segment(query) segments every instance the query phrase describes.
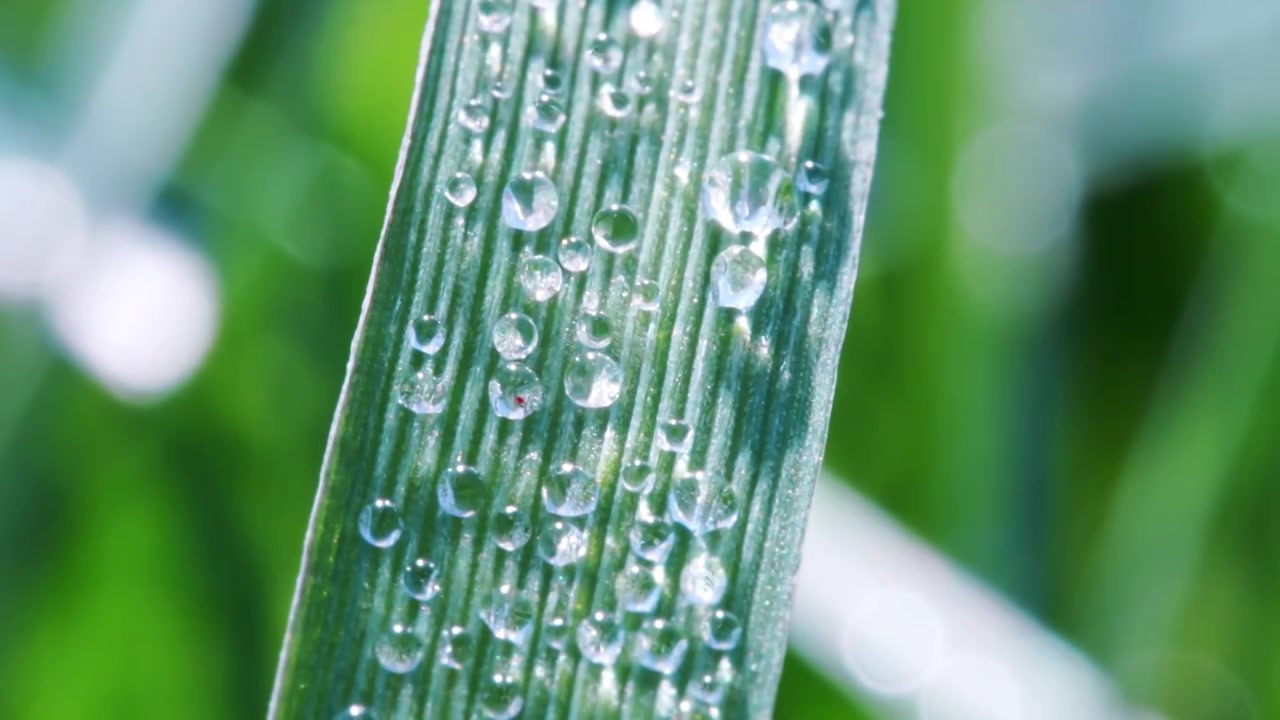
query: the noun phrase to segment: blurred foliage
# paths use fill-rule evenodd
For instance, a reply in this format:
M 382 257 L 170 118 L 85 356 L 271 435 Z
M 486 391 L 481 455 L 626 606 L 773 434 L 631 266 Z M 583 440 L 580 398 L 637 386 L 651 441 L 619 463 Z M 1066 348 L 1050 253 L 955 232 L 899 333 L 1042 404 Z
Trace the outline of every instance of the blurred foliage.
M 1133 695 L 1175 717 L 1220 720 L 1280 716 L 1280 444 L 1280 366 L 1274 356 L 1280 321 L 1280 213 L 1267 209 L 1280 194 L 1280 174 L 1235 173 L 1253 146 L 1210 162 L 1192 154 L 1087 187 L 1079 226 L 1053 253 L 1007 253 L 971 241 L 954 217 L 950 177 L 974 121 L 979 87 L 966 40 L 970 3 L 902 3 L 866 256 L 833 418 L 828 464 L 923 535 L 1096 657 Z M 153 212 L 197 237 L 221 274 L 223 330 L 199 376 L 169 399 L 149 407 L 122 406 L 61 358 L 27 307 L 0 307 L 0 718 L 255 717 L 265 709 L 318 470 L 396 158 L 425 9 L 422 0 L 270 1 L 262 10 L 181 167 Z M 43 70 L 68 1 L 8 0 L 0 5 L 0 94 L 16 87 L 41 107 L 65 105 Z M 777 715 L 783 718 L 861 718 L 847 697 L 793 657 L 784 678 Z

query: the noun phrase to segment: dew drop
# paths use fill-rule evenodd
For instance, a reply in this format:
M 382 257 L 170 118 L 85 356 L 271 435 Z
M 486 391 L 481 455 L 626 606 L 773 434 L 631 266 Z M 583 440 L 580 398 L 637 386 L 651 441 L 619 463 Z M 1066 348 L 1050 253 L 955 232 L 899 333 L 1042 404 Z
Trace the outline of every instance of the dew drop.
M 490 123 L 490 109 L 488 103 L 483 99 L 478 97 L 467 101 L 459 110 L 457 118 L 460 125 L 471 133 L 482 134 L 488 130 Z
M 522 420 L 541 408 L 544 400 L 543 388 L 540 380 L 535 372 L 521 363 L 509 362 L 499 367 L 489 383 L 490 402 L 496 414 L 506 419 L 515 420 Z
M 698 471 L 683 475 L 672 482 L 669 498 L 668 511 L 672 520 L 687 528 L 690 532 L 699 537 L 714 531 L 732 527 L 738 519 L 739 509 L 738 498 L 731 485 L 723 483 L 720 478 L 704 471 Z
M 541 636 L 547 645 L 557 650 L 564 650 L 573 634 L 571 621 L 562 616 L 556 616 L 548 620 Z
M 628 612 L 641 613 L 652 613 L 657 607 L 663 590 L 664 572 L 661 567 L 653 567 L 633 561 L 617 576 L 615 588 L 620 606 Z
M 610 614 L 603 611 L 597 611 L 579 623 L 576 633 L 577 645 L 584 658 L 595 664 L 609 666 L 615 663 L 622 650 L 625 635 L 622 627 Z
M 563 517 L 579 517 L 587 515 L 594 511 L 598 503 L 599 485 L 591 475 L 581 468 L 571 463 L 564 463 L 549 475 L 542 487 L 542 495 L 544 506 L 548 512 Z
M 641 237 L 641 224 L 635 212 L 627 206 L 614 204 L 597 212 L 593 219 L 591 228 L 592 236 L 602 249 L 615 253 L 626 253 L 635 249 Z
M 671 675 L 677 671 L 685 658 L 688 642 L 681 632 L 668 620 L 660 618 L 652 618 L 644 621 L 636 637 L 635 658 L 638 663 L 663 675 Z
M 512 23 L 512 8 L 510 0 L 480 0 L 477 4 L 477 26 L 481 32 L 492 34 L 499 34 L 505 32 Z
M 665 451 L 675 453 L 686 453 L 692 448 L 693 430 L 690 424 L 682 420 L 671 419 L 662 422 L 658 425 L 656 437 L 659 448 Z
M 632 552 L 638 556 L 655 563 L 661 563 L 665 562 L 674 544 L 675 537 L 672 525 L 665 521 L 656 519 L 644 521 L 637 521 L 630 531 L 629 536 L 629 542 Z
M 711 613 L 703 626 L 703 638 L 708 647 L 720 651 L 728 651 L 736 648 L 742 633 L 742 625 L 737 616 L 727 611 L 718 609 Z
M 484 679 L 479 694 L 479 707 L 484 716 L 493 720 L 510 720 L 518 716 L 523 708 L 523 696 L 519 678 L 505 673 L 496 673 Z
M 395 624 L 379 638 L 375 646 L 375 655 L 380 665 L 389 672 L 399 674 L 409 673 L 418 667 L 426 653 L 426 641 L 410 627 L 402 624 Z
M 562 239 L 559 244 L 558 251 L 558 257 L 561 265 L 565 271 L 573 273 L 581 273 L 589 269 L 593 256 L 593 248 L 591 244 L 581 237 L 571 236 Z
M 763 293 L 767 283 L 767 271 L 764 260 L 750 248 L 735 245 L 727 248 L 716 256 L 711 269 L 711 292 L 713 303 L 722 308 L 748 311 L 754 306 Z
M 666 18 L 660 5 L 652 0 L 640 0 L 631 6 L 629 13 L 629 20 L 632 31 L 640 38 L 649 39 L 658 35 L 665 26 Z
M 563 286 L 563 273 L 560 265 L 550 258 L 542 255 L 534 255 L 525 258 L 521 261 L 519 273 L 520 282 L 527 296 L 535 302 L 545 302 L 559 293 Z
M 346 708 L 337 715 L 335 720 L 377 720 L 377 716 L 367 707 L 359 704 L 353 704 Z
M 704 551 L 689 560 L 682 571 L 680 581 L 680 590 L 682 598 L 687 602 L 694 605 L 714 605 L 722 599 L 727 588 L 728 581 L 727 574 L 720 559 Z
M 656 478 L 653 467 L 644 461 L 637 460 L 630 463 L 622 468 L 620 474 L 620 480 L 624 488 L 631 492 L 639 494 L 648 493 L 654 485 Z
M 623 377 L 621 369 L 615 360 L 600 352 L 588 351 L 574 357 L 565 372 L 564 383 L 566 395 L 578 406 L 589 409 L 600 409 L 612 406 L 621 394 Z
M 491 335 L 494 347 L 503 358 L 509 360 L 520 360 L 529 356 L 537 347 L 539 340 L 539 334 L 536 323 L 527 315 L 517 312 L 512 312 L 501 317 L 495 322 Z
M 469 663 L 474 654 L 475 648 L 475 639 L 463 626 L 453 626 L 442 631 L 440 660 L 441 664 L 451 668 L 461 670 Z
M 439 378 L 431 370 L 423 370 L 411 375 L 401 383 L 397 399 L 399 404 L 415 414 L 438 414 L 443 412 L 448 397 L 449 385 L 446 379 Z
M 379 498 L 365 506 L 360 513 L 358 524 L 360 533 L 366 542 L 378 548 L 387 548 L 393 546 L 401 536 L 403 529 L 403 525 L 399 511 L 395 504 L 389 499 Z
M 575 331 L 575 335 L 578 342 L 585 347 L 596 350 L 603 349 L 611 343 L 613 329 L 612 322 L 604 314 L 596 312 L 586 312 L 581 315 L 577 321 Z
M 556 99 L 550 95 L 544 94 L 530 106 L 527 115 L 527 121 L 529 125 L 539 132 L 547 134 L 556 134 L 562 129 L 566 121 L 566 112 L 564 106 Z
M 502 212 L 505 223 L 514 230 L 535 232 L 547 227 L 553 220 L 558 212 L 559 202 L 558 192 L 554 184 L 543 172 L 524 172 L 509 181 L 503 193 L 502 202 Z
M 748 233 L 763 238 L 778 229 L 790 227 L 798 217 L 798 207 L 791 178 L 774 160 L 764 155 L 747 151 L 739 151 L 726 156 L 716 163 L 704 177 L 701 205 L 703 214 L 731 233 Z
M 513 93 L 513 89 L 504 80 L 494 80 L 490 87 L 490 93 L 493 98 L 501 100 L 510 98 Z
M 509 584 L 504 584 L 493 591 L 483 603 L 479 613 L 481 619 L 497 639 L 522 645 L 526 644 L 531 634 L 535 612 L 533 604 L 527 599 L 521 597 L 515 587 Z
M 432 315 L 428 314 L 420 317 L 413 321 L 410 326 L 410 344 L 416 350 L 428 355 L 436 355 L 443 347 L 447 338 L 447 332 L 444 323 Z
M 720 720 L 723 716 L 720 710 L 715 703 L 710 703 L 694 698 L 683 698 L 677 706 L 670 720 Z
M 824 166 L 814 161 L 804 161 L 797 172 L 796 186 L 801 192 L 816 196 L 822 196 L 826 191 L 830 182 L 830 174 Z
M 676 83 L 672 91 L 672 95 L 677 102 L 682 104 L 689 105 L 696 104 L 701 100 L 702 94 L 701 89 L 693 79 L 684 79 Z
M 588 545 L 587 531 L 573 521 L 558 518 L 547 520 L 540 529 L 538 540 L 538 553 L 545 561 L 554 566 L 563 567 L 576 563 L 586 556 Z
M 492 533 L 496 545 L 503 550 L 510 552 L 518 550 L 527 544 L 532 534 L 532 527 L 526 514 L 515 505 L 508 505 L 497 513 L 493 520 Z
M 655 81 L 652 75 L 645 71 L 638 71 L 631 79 L 628 85 L 629 89 L 635 94 L 643 97 L 649 95 L 653 92 L 655 85 Z
M 458 465 L 446 470 L 441 476 L 437 490 L 438 499 L 443 510 L 449 514 L 459 518 L 468 518 L 483 510 L 488 498 L 488 488 L 483 476 L 476 468 L 465 465 Z
M 478 192 L 476 182 L 470 174 L 463 172 L 457 172 L 446 183 L 444 191 L 445 197 L 450 203 L 459 208 L 466 208 L 476 199 Z
M 412 598 L 421 602 L 428 602 L 439 592 L 438 571 L 436 564 L 427 558 L 417 558 L 407 565 L 401 577 L 401 584 L 406 593 Z
M 623 118 L 630 114 L 634 106 L 633 98 L 629 93 L 609 83 L 604 83 L 599 90 L 598 104 L 602 112 L 608 117 L 615 120 Z
M 832 33 L 830 24 L 823 10 L 813 3 L 796 0 L 786 0 L 773 5 L 765 19 L 763 49 L 766 65 L 793 79 L 808 75 L 819 75 L 825 70 L 830 60 L 832 45 Z
M 589 42 L 586 51 L 587 61 L 591 69 L 598 73 L 607 74 L 616 72 L 622 64 L 623 56 L 623 49 L 620 43 L 605 33 L 601 33 Z
M 641 279 L 636 281 L 632 294 L 632 302 L 637 309 L 646 312 L 655 312 L 659 307 L 659 301 L 660 289 L 657 283 L 651 280 Z
M 541 85 L 543 92 L 552 95 L 558 95 L 564 90 L 564 78 L 561 73 L 553 69 L 548 68 L 543 70 L 541 77 Z M 556 0 L 548 0 L 553 4 Z

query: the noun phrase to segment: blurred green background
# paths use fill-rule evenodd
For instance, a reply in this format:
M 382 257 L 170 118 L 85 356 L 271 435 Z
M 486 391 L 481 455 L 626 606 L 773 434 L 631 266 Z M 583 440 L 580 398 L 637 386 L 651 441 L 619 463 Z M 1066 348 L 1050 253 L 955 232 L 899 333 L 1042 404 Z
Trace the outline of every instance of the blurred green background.
M 1265 0 L 1234 0 L 1207 10 L 1182 1 L 1106 8 L 992 1 L 902 4 L 881 150 L 860 281 L 834 411 L 827 465 L 946 554 L 1092 656 L 1153 718 L 1280 718 L 1280 519 L 1280 116 L 1271 42 L 1280 48 L 1280 20 Z M 102 195 L 88 198 L 91 223 L 128 210 L 170 229 L 205 257 L 217 275 L 220 322 L 212 347 L 188 383 L 144 404 L 121 399 L 65 354 L 37 301 L 0 297 L 0 718 L 241 718 L 264 714 L 317 475 L 400 143 L 425 11 L 424 0 L 262 0 L 209 99 L 176 168 L 146 201 L 127 208 Z M 149 2 L 6 0 L 0 4 L 0 157 L 57 158 L 97 70 L 89 37 L 106 44 Z M 780 718 L 874 718 L 851 692 L 791 657 L 776 712 Z M 165 96 L 146 96 L 137 113 L 164 113 Z

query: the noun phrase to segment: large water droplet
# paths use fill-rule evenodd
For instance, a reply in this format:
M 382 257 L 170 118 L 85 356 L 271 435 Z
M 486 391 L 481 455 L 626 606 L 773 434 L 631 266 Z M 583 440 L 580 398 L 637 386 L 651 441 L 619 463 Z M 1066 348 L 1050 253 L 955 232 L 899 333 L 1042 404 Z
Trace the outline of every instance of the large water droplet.
M 489 383 L 489 396 L 494 412 L 501 417 L 513 420 L 522 420 L 541 408 L 544 400 L 544 391 L 540 380 L 535 372 L 523 364 L 510 362 L 499 367 Z
M 448 201 L 457 207 L 462 208 L 468 207 L 475 199 L 478 193 L 476 182 L 470 174 L 463 172 L 458 172 L 447 181 L 444 190 L 445 196 Z
M 635 103 L 630 93 L 610 83 L 606 83 L 601 86 L 599 93 L 598 104 L 603 113 L 611 119 L 621 119 L 632 113 Z
M 641 224 L 635 212 L 627 206 L 615 204 L 597 212 L 592 221 L 591 231 L 594 238 L 601 248 L 609 252 L 624 253 L 634 250 L 641 237 Z
M 594 409 L 606 408 L 612 406 L 620 396 L 622 388 L 622 372 L 616 361 L 604 354 L 592 350 L 574 357 L 565 373 L 564 383 L 566 394 L 574 403 L 583 408 Z
M 638 460 L 625 465 L 620 472 L 620 480 L 624 488 L 631 492 L 641 494 L 649 492 L 652 488 L 656 479 L 653 467 L 644 461 Z
M 409 563 L 403 572 L 401 579 L 402 587 L 409 596 L 421 602 L 428 602 L 439 592 L 440 586 L 437 575 L 438 571 L 435 563 L 426 558 L 417 558 Z
M 820 75 L 826 68 L 831 58 L 832 40 L 831 26 L 824 11 L 813 3 L 796 0 L 787 0 L 774 4 L 765 19 L 763 50 L 766 64 L 793 79 L 808 75 Z
M 624 51 L 620 43 L 602 32 L 589 42 L 586 51 L 586 57 L 590 68 L 596 72 L 606 74 L 616 72 L 621 65 Z
M 529 356 L 537 347 L 539 340 L 539 334 L 536 323 L 527 315 L 517 312 L 505 314 L 495 322 L 492 332 L 492 341 L 495 348 L 505 360 L 520 360 Z
M 479 707 L 484 716 L 493 720 L 511 720 L 520 714 L 524 701 L 519 678 L 505 673 L 497 673 L 485 678 L 481 686 L 479 696 Z
M 538 553 L 545 561 L 554 566 L 561 567 L 573 564 L 585 557 L 588 547 L 587 531 L 574 521 L 557 518 L 547 520 L 540 529 L 538 540 Z
M 449 384 L 446 379 L 437 377 L 432 371 L 425 369 L 411 375 L 399 385 L 398 403 L 415 414 L 438 414 L 443 412 L 448 398 Z
M 711 269 L 711 292 L 713 303 L 723 308 L 749 311 L 763 294 L 767 281 L 767 270 L 763 259 L 748 247 L 734 245 L 727 248 L 716 256 Z
M 652 618 L 644 621 L 636 637 L 635 659 L 641 665 L 664 675 L 670 675 L 678 670 L 684 659 L 688 644 L 682 633 L 668 620 L 660 618 Z
M 527 113 L 527 120 L 530 126 L 539 132 L 550 134 L 557 134 L 566 122 L 566 112 L 564 106 L 551 95 L 544 94 L 531 105 Z
M 458 465 L 448 469 L 441 475 L 437 490 L 438 499 L 443 510 L 451 515 L 461 518 L 470 518 L 483 509 L 488 499 L 488 487 L 482 475 L 476 468 L 465 465 Z
M 575 236 L 571 236 L 561 239 L 558 250 L 558 257 L 561 265 L 567 272 L 580 273 L 588 270 L 592 261 L 593 253 L 592 245 L 583 238 Z
M 703 626 L 703 638 L 708 647 L 720 651 L 728 651 L 736 648 L 742 633 L 742 624 L 735 614 L 719 609 L 711 613 Z
M 559 95 L 564 89 L 564 78 L 562 74 L 554 69 L 548 68 L 543 70 L 541 77 L 541 85 L 543 92 L 552 95 Z M 544 0 L 552 5 L 559 0 Z
M 460 670 L 472 659 L 475 649 L 475 638 L 463 626 L 452 626 L 442 631 L 441 640 L 440 662 L 445 666 Z
M 649 39 L 657 36 L 663 29 L 666 21 L 665 14 L 660 5 L 652 0 L 640 0 L 631 6 L 629 13 L 629 21 L 633 32 L 640 38 Z
M 599 486 L 594 477 L 581 468 L 571 463 L 565 463 L 552 472 L 542 485 L 542 494 L 544 505 L 548 512 L 563 517 L 578 517 L 587 515 L 594 511 L 597 505 L 599 493 Z
M 656 437 L 659 448 L 667 452 L 680 453 L 686 453 L 692 448 L 693 430 L 691 425 L 685 421 L 674 419 L 669 419 L 658 424 Z
M 655 567 L 637 562 L 631 562 L 616 579 L 616 590 L 619 604 L 625 611 L 637 613 L 651 613 L 656 609 L 661 597 L 665 575 L 663 569 L 659 566 Z
M 814 161 L 804 161 L 797 172 L 796 187 L 802 192 L 817 196 L 824 195 L 830 183 L 830 174 L 824 166 Z
M 415 319 L 410 326 L 410 344 L 416 350 L 428 355 L 436 355 L 443 347 L 447 338 L 447 331 L 444 323 L 433 315 L 428 314 Z
M 360 533 L 366 542 L 376 547 L 387 548 L 395 544 L 402 534 L 403 526 L 399 510 L 390 499 L 378 498 L 363 508 L 359 516 L 358 525 Z
M 584 658 L 595 664 L 609 666 L 614 664 L 620 655 L 625 637 L 623 628 L 612 615 L 603 611 L 597 611 L 579 623 L 576 634 L 577 645 Z
M 746 151 L 739 151 L 724 157 L 714 165 L 704 177 L 701 206 L 703 214 L 731 233 L 748 233 L 763 238 L 778 229 L 789 227 L 798 217 L 798 207 L 791 178 L 775 161 L 764 155 Z
M 597 350 L 605 348 L 611 343 L 613 328 L 612 323 L 606 315 L 596 312 L 584 312 L 576 322 L 575 335 L 578 342 L 589 349 Z
M 547 256 L 539 255 L 533 255 L 523 259 L 520 266 L 519 278 L 526 295 L 535 302 L 545 302 L 559 293 L 563 286 L 563 273 L 559 264 Z
M 724 597 L 728 582 L 727 574 L 722 562 L 719 558 L 704 551 L 689 559 L 681 573 L 680 588 L 682 598 L 687 602 L 694 605 L 715 605 Z
M 651 520 L 639 520 L 631 529 L 629 535 L 629 542 L 632 552 L 638 556 L 655 563 L 661 563 L 665 562 L 674 544 L 675 537 L 672 525 L 662 520 L 655 519 Z
M 524 172 L 509 181 L 502 195 L 502 212 L 505 223 L 514 230 L 534 232 L 541 230 L 552 222 L 558 212 L 559 202 L 558 192 L 553 182 L 543 172 Z
M 521 645 L 527 643 L 532 630 L 535 609 L 531 601 L 520 596 L 516 588 L 509 584 L 504 584 L 492 592 L 482 605 L 479 612 L 480 617 L 496 638 Z
M 668 510 L 672 520 L 684 526 L 696 536 L 701 536 L 716 530 L 727 529 L 737 521 L 739 510 L 738 498 L 731 485 L 723 483 L 719 477 L 703 471 L 697 471 L 677 477 L 672 483 L 669 499 Z
M 477 27 L 482 32 L 492 34 L 499 34 L 505 32 L 509 27 L 512 21 L 512 8 L 510 0 L 480 0 L 477 4 Z
M 467 101 L 459 110 L 457 118 L 460 125 L 471 133 L 482 134 L 488 130 L 490 123 L 490 109 L 488 103 L 483 99 L 478 97 Z
M 496 545 L 505 551 L 513 552 L 523 547 L 530 540 L 532 533 L 532 527 L 526 514 L 518 507 L 514 505 L 508 505 L 496 514 L 493 520 L 492 533 Z
M 409 673 L 418 667 L 426 653 L 426 641 L 407 625 L 395 624 L 380 637 L 375 646 L 375 655 L 380 665 L 389 672 L 400 674 Z

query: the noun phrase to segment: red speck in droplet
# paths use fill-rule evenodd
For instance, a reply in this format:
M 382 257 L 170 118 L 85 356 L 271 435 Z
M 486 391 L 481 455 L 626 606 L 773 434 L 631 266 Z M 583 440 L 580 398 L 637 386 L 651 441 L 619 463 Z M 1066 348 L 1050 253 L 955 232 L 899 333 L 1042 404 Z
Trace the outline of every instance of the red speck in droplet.
M 525 403 L 525 398 L 522 396 L 517 396 L 514 398 L 517 405 L 523 406 Z

